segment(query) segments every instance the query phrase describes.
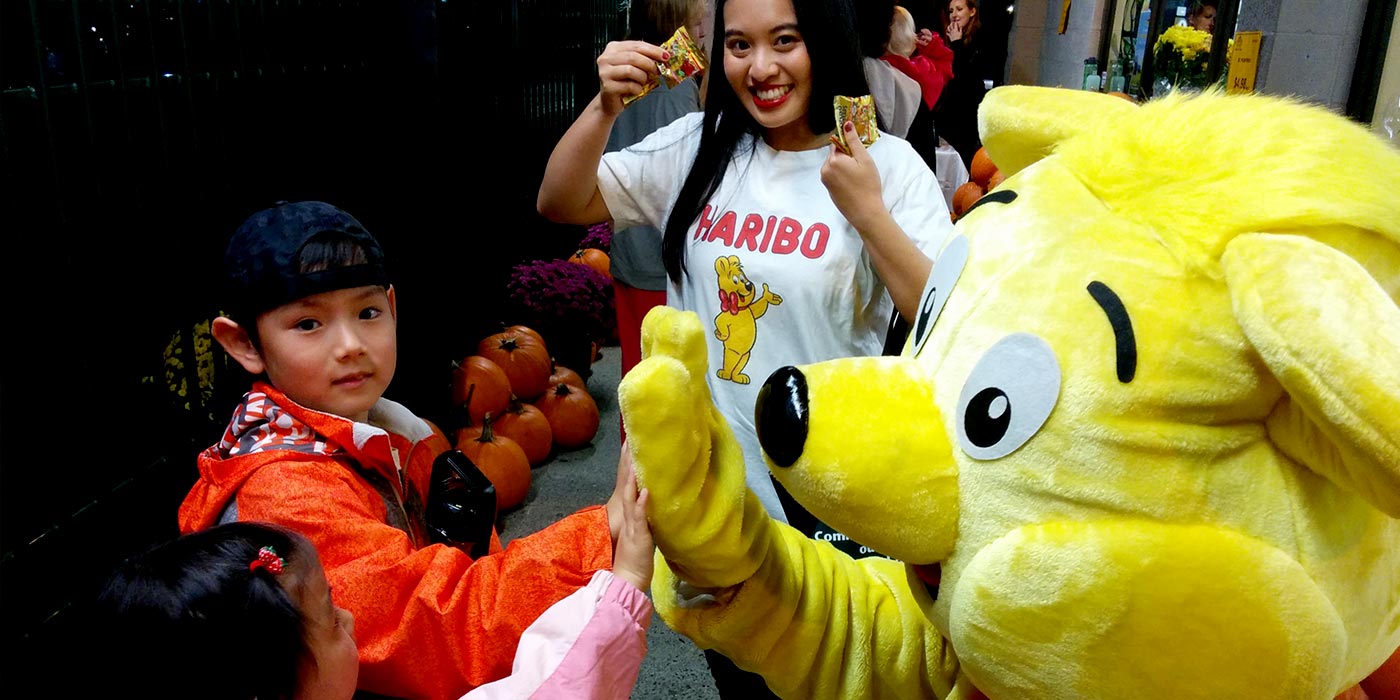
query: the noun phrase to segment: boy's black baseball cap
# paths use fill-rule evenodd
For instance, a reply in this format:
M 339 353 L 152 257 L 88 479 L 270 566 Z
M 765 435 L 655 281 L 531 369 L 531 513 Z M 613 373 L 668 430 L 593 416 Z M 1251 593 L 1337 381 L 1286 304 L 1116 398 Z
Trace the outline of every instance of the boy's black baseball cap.
M 283 202 L 249 216 L 233 234 L 225 254 L 224 263 L 230 313 L 238 323 L 252 324 L 258 314 L 314 294 L 369 285 L 390 286 L 384 254 L 377 240 L 353 217 L 335 206 L 319 201 Z M 310 241 L 328 232 L 356 243 L 363 251 L 367 262 L 358 265 L 338 267 L 307 273 L 299 273 L 301 251 Z

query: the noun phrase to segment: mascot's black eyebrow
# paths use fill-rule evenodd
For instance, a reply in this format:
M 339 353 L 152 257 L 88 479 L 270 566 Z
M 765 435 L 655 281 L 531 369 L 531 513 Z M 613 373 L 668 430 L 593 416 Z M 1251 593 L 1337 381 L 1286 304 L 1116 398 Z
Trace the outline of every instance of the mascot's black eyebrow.
M 978 207 L 986 203 L 994 203 L 1009 204 L 1017 198 L 1017 194 L 1013 191 L 1009 190 L 998 190 L 989 193 L 980 198 L 961 215 L 966 216 Z
M 1093 281 L 1087 286 L 1087 290 L 1095 301 L 1101 306 L 1107 316 L 1115 335 L 1116 342 L 1117 376 L 1120 383 L 1129 383 L 1135 376 L 1137 360 L 1137 350 L 1131 320 L 1119 296 L 1105 284 L 1099 281 Z

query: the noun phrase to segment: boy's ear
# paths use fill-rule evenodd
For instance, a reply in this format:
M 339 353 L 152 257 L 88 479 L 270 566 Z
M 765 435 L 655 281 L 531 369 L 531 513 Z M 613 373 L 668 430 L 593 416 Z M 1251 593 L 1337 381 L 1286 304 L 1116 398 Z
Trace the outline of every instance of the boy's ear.
M 260 354 L 254 345 L 245 329 L 228 317 L 220 316 L 213 319 L 211 323 L 211 333 L 228 354 L 232 357 L 250 374 L 259 375 L 264 371 L 264 364 Z M 390 304 L 392 309 L 393 302 L 391 297 Z

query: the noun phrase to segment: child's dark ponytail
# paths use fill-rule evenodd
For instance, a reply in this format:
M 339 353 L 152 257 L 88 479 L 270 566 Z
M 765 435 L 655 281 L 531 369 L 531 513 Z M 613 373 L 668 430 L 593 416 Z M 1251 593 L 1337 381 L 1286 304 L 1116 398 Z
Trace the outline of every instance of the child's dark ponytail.
M 307 652 L 302 617 L 285 588 L 300 571 L 296 560 L 311 546 L 282 528 L 256 523 L 230 523 L 187 535 L 154 548 L 123 563 L 108 579 L 96 602 L 91 639 L 94 645 L 90 658 L 100 662 L 103 688 L 119 697 L 139 697 L 160 700 L 195 697 L 223 700 L 291 700 L 296 689 L 299 662 Z M 276 551 L 281 567 L 260 563 L 260 551 Z

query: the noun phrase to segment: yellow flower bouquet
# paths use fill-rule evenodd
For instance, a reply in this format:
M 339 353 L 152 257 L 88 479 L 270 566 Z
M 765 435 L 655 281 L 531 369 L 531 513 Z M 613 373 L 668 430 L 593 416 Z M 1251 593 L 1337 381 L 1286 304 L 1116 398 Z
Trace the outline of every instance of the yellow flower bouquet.
M 1153 48 L 1153 70 L 1156 84 L 1179 88 L 1203 89 L 1208 81 L 1209 56 L 1212 34 L 1186 26 L 1172 26 L 1159 36 Z

